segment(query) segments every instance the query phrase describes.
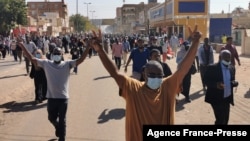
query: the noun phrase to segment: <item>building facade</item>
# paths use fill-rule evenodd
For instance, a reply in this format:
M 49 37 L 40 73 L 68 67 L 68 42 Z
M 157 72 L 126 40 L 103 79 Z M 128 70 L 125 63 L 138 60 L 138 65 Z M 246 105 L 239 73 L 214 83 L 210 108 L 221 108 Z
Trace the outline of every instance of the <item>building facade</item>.
M 148 23 L 147 13 L 148 9 L 158 4 L 155 2 L 151 2 L 147 4 L 144 4 L 144 2 L 142 2 L 138 4 L 123 4 L 123 6 L 122 7 L 118 7 L 116 13 L 116 32 L 122 33 L 125 34 L 144 33 L 148 32 L 147 31 L 147 27 Z
M 67 6 L 64 1 L 64 0 L 56 2 L 51 2 L 47 0 L 39 2 L 27 2 L 28 9 L 27 13 L 28 17 L 28 25 L 31 26 L 35 26 L 37 27 L 37 31 L 41 34 L 63 34 L 67 32 L 70 32 L 69 23 L 68 11 Z M 44 25 L 47 25 L 45 28 Z M 43 32 L 47 31 L 46 32 L 46 33 Z
M 199 30 L 203 33 L 204 37 L 208 36 L 209 14 L 209 4 L 210 4 L 209 0 L 165 0 L 165 2 L 161 4 L 151 8 L 148 12 L 149 16 L 149 20 L 151 32 L 161 34 L 165 33 L 169 35 L 169 36 L 174 33 L 180 34 L 185 39 L 189 38 L 188 37 L 189 32 L 188 31 L 188 27 L 194 28 L 195 25 L 199 25 Z

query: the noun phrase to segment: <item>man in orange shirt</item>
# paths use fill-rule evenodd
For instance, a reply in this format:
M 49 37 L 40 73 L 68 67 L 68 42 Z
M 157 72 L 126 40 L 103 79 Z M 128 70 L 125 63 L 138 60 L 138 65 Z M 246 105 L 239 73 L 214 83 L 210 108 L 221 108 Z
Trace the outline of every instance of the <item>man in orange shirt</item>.
M 178 70 L 168 77 L 163 79 L 163 70 L 162 66 L 158 61 L 152 60 L 147 63 L 145 67 L 145 82 L 141 82 L 137 80 L 125 75 L 118 72 L 118 70 L 112 61 L 107 55 L 103 49 L 101 42 L 101 34 L 100 29 L 98 37 L 94 31 L 93 32 L 94 35 L 91 41 L 91 45 L 98 53 L 101 61 L 106 69 L 109 73 L 115 80 L 119 87 L 122 91 L 121 96 L 125 99 L 126 103 L 126 119 L 125 123 L 126 129 L 126 141 L 143 141 L 143 125 L 150 124 L 159 124 L 170 125 L 174 124 L 174 116 L 176 100 L 176 94 L 180 92 L 181 83 L 184 77 L 187 73 L 193 62 L 195 58 L 201 35 L 198 31 L 196 26 L 193 32 L 189 27 L 190 35 L 192 40 L 192 44 L 189 51 L 183 60 L 180 64 Z

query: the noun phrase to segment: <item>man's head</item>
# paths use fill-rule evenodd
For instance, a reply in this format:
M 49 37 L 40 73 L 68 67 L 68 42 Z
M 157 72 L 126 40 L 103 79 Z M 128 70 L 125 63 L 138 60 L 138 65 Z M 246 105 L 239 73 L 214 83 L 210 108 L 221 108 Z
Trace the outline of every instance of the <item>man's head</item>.
M 220 62 L 226 66 L 229 66 L 231 63 L 231 52 L 228 50 L 222 50 L 220 53 Z
M 182 44 L 186 51 L 189 49 L 190 45 L 191 44 L 187 41 L 184 41 Z
M 31 41 L 31 37 L 28 35 L 26 35 L 25 39 L 26 37 L 26 43 L 29 43 Z
M 231 37 L 227 37 L 226 42 L 227 40 L 227 44 L 231 45 L 233 41 L 233 38 Z
M 153 36 L 151 39 L 152 44 L 153 46 L 157 46 L 157 37 Z
M 52 53 L 54 52 L 52 51 L 56 48 L 56 44 L 54 43 L 50 43 L 49 46 L 49 52 Z
M 138 44 L 139 49 L 143 49 L 144 47 L 144 40 L 141 38 L 140 37 L 137 41 L 137 46 Z
M 128 39 L 128 36 L 125 36 L 125 41 L 129 40 Z
M 38 49 L 36 52 L 35 56 L 36 58 L 41 59 L 43 54 L 41 49 Z
M 62 56 L 63 54 L 61 48 L 57 47 L 55 48 L 54 49 L 52 55 L 52 61 L 53 59 L 54 63 L 59 64 L 62 60 L 63 57 Z
M 145 66 L 144 74 L 145 78 L 145 82 L 147 86 L 151 89 L 155 90 L 159 88 L 161 85 L 163 76 L 164 76 L 162 65 L 157 61 L 153 60 L 150 60 Z
M 208 45 L 209 41 L 209 39 L 208 38 L 204 38 L 204 44 L 207 45 Z
M 157 49 L 152 49 L 150 52 L 150 60 L 160 61 L 159 62 L 161 61 L 160 55 L 160 51 Z

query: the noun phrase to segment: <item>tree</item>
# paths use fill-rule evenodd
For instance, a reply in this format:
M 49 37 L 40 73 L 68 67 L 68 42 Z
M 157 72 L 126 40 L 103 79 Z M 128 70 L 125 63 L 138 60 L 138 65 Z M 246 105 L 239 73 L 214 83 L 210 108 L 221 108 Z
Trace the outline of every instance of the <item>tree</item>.
M 75 14 L 75 15 L 70 16 L 70 23 L 74 24 L 72 25 L 75 30 L 75 32 L 79 32 L 83 31 L 87 32 L 85 31 L 95 30 L 96 28 L 95 26 L 91 24 L 89 20 L 88 21 L 87 17 L 85 17 L 79 14 Z
M 5 36 L 9 34 L 11 29 L 18 25 L 26 25 L 27 23 L 27 15 L 26 10 L 27 12 L 27 7 L 24 0 L 1 0 L 0 3 L 0 22 L 0 34 L 5 35 Z

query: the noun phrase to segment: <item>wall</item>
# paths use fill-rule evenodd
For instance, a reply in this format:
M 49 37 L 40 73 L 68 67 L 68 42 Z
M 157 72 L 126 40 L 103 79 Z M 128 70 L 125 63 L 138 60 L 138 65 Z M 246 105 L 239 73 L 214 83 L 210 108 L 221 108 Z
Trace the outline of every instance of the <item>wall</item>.
M 250 29 L 245 29 L 243 33 L 242 31 L 242 37 L 244 37 L 242 42 L 242 46 L 241 51 L 242 55 L 245 55 L 250 56 Z
M 213 42 L 220 43 L 221 41 L 221 37 L 224 33 L 227 36 L 231 36 L 232 34 L 232 18 L 211 18 L 210 20 L 209 33 L 209 37 L 211 42 Z
M 202 42 L 203 40 L 203 38 L 208 36 L 208 23 L 209 25 L 208 18 L 208 12 L 209 4 L 208 0 L 174 0 L 174 23 L 176 23 L 178 25 L 183 25 L 184 29 L 184 40 L 188 38 L 189 34 L 188 27 L 189 27 L 194 30 L 194 26 L 197 25 L 198 25 L 199 32 L 200 31 L 201 31 L 203 35 L 201 39 Z

